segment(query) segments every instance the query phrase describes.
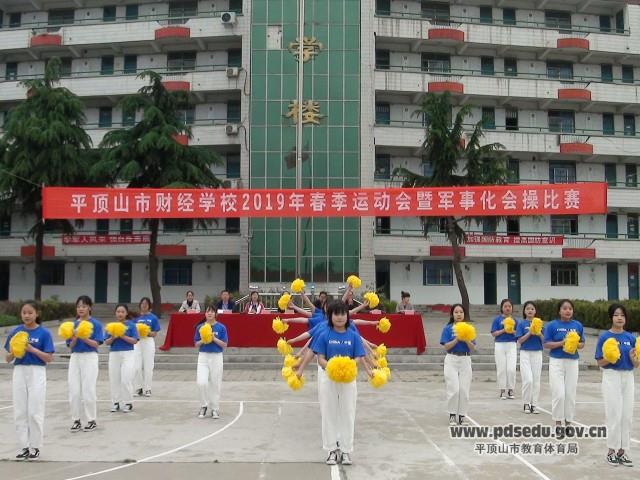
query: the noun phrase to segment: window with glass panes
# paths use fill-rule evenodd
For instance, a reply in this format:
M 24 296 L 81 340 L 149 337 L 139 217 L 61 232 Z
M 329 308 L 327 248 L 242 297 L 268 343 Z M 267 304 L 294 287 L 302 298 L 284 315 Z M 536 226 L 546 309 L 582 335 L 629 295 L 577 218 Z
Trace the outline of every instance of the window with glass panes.
M 137 4 L 131 4 L 133 5 L 128 5 L 126 6 L 125 15 L 126 20 L 134 20 L 138 19 L 139 12 L 139 8 Z
M 547 28 L 558 28 L 561 33 L 570 33 L 571 31 L 572 20 L 571 19 L 571 12 L 565 11 L 545 10 L 545 24 Z
M 494 58 L 492 57 L 481 57 L 481 74 L 484 75 L 494 75 L 495 71 L 494 64 Z
M 5 65 L 5 80 L 11 81 L 12 80 L 17 80 L 18 74 L 18 63 L 16 62 L 7 62 Z
M 240 154 L 236 153 L 228 153 L 226 156 L 226 177 L 229 179 L 235 179 L 240 178 Z
M 17 28 L 21 26 L 21 16 L 22 14 L 18 12 L 14 12 L 16 13 L 10 13 L 9 16 L 9 27 L 12 28 Z
M 186 71 L 195 70 L 196 64 L 196 51 L 190 52 L 172 52 L 168 54 L 167 59 L 167 71 Z
M 375 118 L 376 124 L 383 125 L 390 125 L 390 105 L 387 103 L 376 102 L 375 109 L 376 116 Z
M 240 101 L 232 100 L 227 102 L 227 123 L 239 123 L 241 119 L 241 106 Z
M 65 285 L 65 263 L 61 261 L 43 261 L 41 269 L 41 281 L 42 285 L 61 286 Z
M 193 219 L 187 218 L 178 218 L 176 219 L 165 219 L 162 221 L 163 231 L 166 232 L 188 232 L 193 231 Z
M 391 221 L 390 217 L 376 217 L 376 234 L 390 234 L 391 232 Z
M 549 183 L 574 183 L 576 180 L 576 167 L 575 163 L 567 162 L 551 161 L 549 164 Z
M 5 216 L 0 216 L 0 236 L 6 237 L 11 235 L 11 216 L 7 215 Z
M 114 72 L 114 56 L 103 56 L 101 59 L 101 75 L 112 75 Z
M 516 25 L 516 10 L 512 8 L 504 8 L 503 11 L 503 24 L 506 25 Z
M 517 59 L 515 58 L 505 58 L 504 61 L 504 72 L 505 76 L 518 76 Z
M 578 286 L 578 265 L 575 263 L 551 263 L 551 286 Z
M 632 213 L 627 213 L 627 238 L 632 239 L 639 239 L 639 227 L 638 214 Z
M 376 69 L 383 69 L 388 70 L 390 67 L 390 54 L 389 50 L 377 49 L 375 51 L 375 63 Z
M 623 116 L 624 134 L 626 136 L 636 136 L 636 128 L 635 115 L 631 114 L 626 114 Z
M 191 286 L 192 282 L 192 272 L 193 262 L 190 260 L 164 260 L 162 263 L 163 281 L 163 285 L 170 285 Z
M 48 25 L 53 26 L 58 26 L 72 24 L 74 23 L 74 18 L 75 14 L 73 9 L 53 9 L 49 11 L 48 20 Z
M 453 285 L 453 280 L 452 261 L 439 260 L 437 261 L 424 261 L 423 266 L 423 285 Z
M 566 110 L 550 110 L 548 113 L 548 123 L 550 132 L 563 133 L 574 133 L 575 129 L 575 112 Z
M 440 24 L 448 24 L 450 16 L 450 7 L 448 3 L 424 1 L 421 2 L 421 11 L 422 17 L 427 19 L 433 23 Z
M 114 22 L 116 19 L 116 6 L 111 5 L 113 6 L 107 6 L 103 7 L 103 22 Z
M 389 179 L 391 174 L 391 158 L 389 154 L 376 154 L 375 160 L 375 164 L 374 179 Z
M 189 19 L 189 18 L 197 15 L 198 8 L 198 4 L 197 0 L 191 1 L 175 1 L 169 3 L 169 24 L 179 24 L 186 23 Z
M 440 54 L 428 52 L 423 52 L 421 55 L 421 70 L 429 72 L 450 72 L 451 64 L 450 55 L 444 54 Z
M 242 13 L 243 1 L 244 0 L 229 0 L 229 10 L 233 12 L 240 13 Z
M 495 129 L 496 126 L 495 121 L 495 107 L 482 107 L 482 128 L 487 129 Z
M 601 64 L 601 81 L 604 82 L 612 82 L 613 80 L 613 68 L 612 64 Z
M 637 168 L 637 164 L 625 164 L 625 185 L 628 187 L 637 187 L 638 181 Z
M 137 55 L 125 55 L 124 58 L 124 73 L 127 74 L 133 74 L 137 73 Z
M 548 61 L 547 64 L 547 75 L 549 78 L 560 79 L 573 79 L 573 65 L 571 62 L 561 61 Z
M 551 216 L 551 233 L 555 234 L 566 235 L 578 235 L 578 216 Z
M 228 52 L 228 57 L 227 66 L 232 67 L 241 67 L 242 65 L 242 50 L 240 49 L 229 49 Z
M 625 83 L 633 83 L 634 81 L 634 69 L 633 65 L 622 65 L 622 81 Z
M 490 24 L 493 23 L 493 10 L 491 6 L 481 6 L 480 9 L 480 23 Z
M 112 126 L 112 107 L 99 107 L 99 117 L 98 126 L 101 128 L 107 128 Z

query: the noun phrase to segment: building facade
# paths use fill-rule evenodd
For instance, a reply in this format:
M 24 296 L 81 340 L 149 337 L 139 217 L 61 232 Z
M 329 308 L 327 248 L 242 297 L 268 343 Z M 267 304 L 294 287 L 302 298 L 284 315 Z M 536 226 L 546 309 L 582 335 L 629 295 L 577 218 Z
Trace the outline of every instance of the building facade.
M 181 113 L 194 132 L 188 144 L 217 151 L 225 162 L 215 170 L 232 188 L 391 187 L 393 169 L 402 166 L 428 175 L 432 166 L 421 160 L 426 121 L 414 114 L 426 92 L 451 91 L 455 107 L 472 104 L 472 114 L 465 122 L 469 132 L 480 121 L 487 132 L 483 141 L 502 143 L 510 157 L 509 168 L 513 183 L 608 182 L 608 215 L 514 218 L 469 225 L 475 239 L 464 245 L 463 271 L 473 303 L 495 303 L 507 295 L 517 302 L 530 298 L 567 297 L 591 299 L 638 298 L 640 192 L 637 183 L 640 143 L 635 124 L 640 118 L 640 4 L 631 0 L 458 0 L 450 2 L 377 0 L 304 0 L 303 76 L 298 75 L 299 0 L 121 1 L 0 1 L 0 129 L 5 113 L 27 94 L 19 81 L 43 74 L 47 58 L 63 58 L 63 85 L 79 95 L 86 105 L 87 129 L 95 146 L 109 129 L 132 125 L 137 118 L 118 109 L 119 100 L 143 86 L 136 75 L 147 68 L 161 72 L 168 88 L 188 89 L 193 106 Z M 251 285 L 274 291 L 291 281 L 297 273 L 318 290 L 341 285 L 348 274 L 358 272 L 367 286 L 381 288 L 397 299 L 401 290 L 411 291 L 414 303 L 450 303 L 460 299 L 451 266 L 451 252 L 437 218 L 424 224 L 417 218 L 318 218 L 308 219 L 227 219 L 203 225 L 189 221 L 163 221 L 159 250 L 163 300 L 178 301 L 189 288 L 200 298 L 226 288 L 244 291 Z M 70 239 L 52 231 L 47 234 L 43 295 L 71 299 L 86 292 L 100 301 L 134 301 L 149 293 L 144 222 L 87 220 Z M 33 221 L 15 216 L 0 222 L 0 300 L 31 297 L 33 290 L 33 241 L 26 235 Z M 296 177 L 297 115 L 303 116 L 300 184 Z M 296 104 L 299 79 L 303 102 Z

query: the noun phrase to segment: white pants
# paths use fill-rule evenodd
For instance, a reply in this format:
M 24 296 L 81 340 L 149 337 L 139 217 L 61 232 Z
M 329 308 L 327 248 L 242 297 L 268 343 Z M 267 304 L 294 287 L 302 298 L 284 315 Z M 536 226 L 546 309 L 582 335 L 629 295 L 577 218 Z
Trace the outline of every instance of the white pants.
M 607 431 L 607 447 L 616 451 L 621 449 L 628 450 L 630 445 L 630 432 L 632 421 L 634 398 L 634 373 L 632 370 L 628 371 L 622 371 L 610 369 L 602 369 L 602 391 L 604 399 Z
M 512 390 L 515 388 L 516 378 L 517 354 L 517 347 L 515 342 L 495 342 L 495 351 L 494 351 L 497 373 L 497 382 L 499 390 Z
M 42 445 L 44 428 L 46 386 L 46 367 L 38 365 L 15 365 L 13 371 L 13 398 L 14 416 L 16 431 L 20 448 L 35 448 L 40 449 Z
M 134 347 L 134 350 L 136 354 L 136 361 L 135 366 L 136 370 L 135 381 L 135 389 L 151 390 L 155 358 L 155 342 L 154 337 L 145 337 L 140 339 Z
M 200 352 L 198 356 L 197 371 L 197 383 L 200 394 L 201 406 L 216 410 L 219 409 L 221 387 L 223 372 L 223 353 Z
M 133 395 L 133 380 L 135 373 L 135 353 L 132 349 L 127 351 L 111 351 L 109 354 L 109 377 L 112 403 L 118 403 L 122 402 L 126 404 L 131 404 Z
M 541 350 L 535 351 L 524 350 L 520 349 L 520 370 L 522 385 L 522 391 L 523 403 L 536 406 L 539 400 L 541 374 L 542 368 L 543 354 Z
M 444 362 L 444 372 L 448 413 L 452 414 L 465 416 L 467 412 L 472 375 L 472 364 L 470 356 L 458 356 L 451 354 L 446 354 Z
M 322 420 L 322 430 L 323 448 L 329 452 L 339 448 L 342 452 L 349 453 L 353 452 L 357 394 L 357 386 L 355 380 L 349 383 L 335 383 L 327 375 L 323 370 L 320 383 L 322 392 L 319 396 Z
M 88 352 L 84 353 L 72 353 L 70 358 L 68 374 L 69 394 L 69 398 L 71 409 L 72 420 L 82 420 L 82 413 L 84 413 L 84 421 L 95 421 L 97 416 L 96 409 L 96 387 L 99 369 L 99 361 L 97 352 Z
M 579 370 L 579 361 L 576 359 L 561 359 L 550 357 L 549 362 L 549 377 L 552 399 L 552 417 L 554 421 L 565 421 L 572 422 L 575 416 L 576 392 Z

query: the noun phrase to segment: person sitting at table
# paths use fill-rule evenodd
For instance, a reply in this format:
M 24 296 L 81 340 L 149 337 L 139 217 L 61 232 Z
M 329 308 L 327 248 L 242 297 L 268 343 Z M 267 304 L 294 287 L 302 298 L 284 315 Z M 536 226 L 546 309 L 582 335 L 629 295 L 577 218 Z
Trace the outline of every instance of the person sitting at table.
M 401 301 L 396 307 L 396 313 L 403 313 L 407 310 L 412 311 L 415 310 L 410 302 L 410 294 L 409 292 L 401 291 Z
M 220 301 L 217 303 L 216 308 L 217 311 L 223 310 L 226 311 L 233 311 L 236 302 L 230 299 L 230 294 L 228 290 L 225 289 L 221 291 L 220 297 Z
M 250 300 L 245 307 L 244 313 L 253 314 L 259 314 L 264 313 L 265 308 L 263 304 L 260 300 L 260 297 L 257 291 L 253 291 L 250 296 Z
M 179 312 L 184 313 L 200 313 L 201 311 L 200 306 L 198 301 L 194 299 L 194 292 L 190 290 L 186 292 L 186 300 L 184 301 L 179 309 Z

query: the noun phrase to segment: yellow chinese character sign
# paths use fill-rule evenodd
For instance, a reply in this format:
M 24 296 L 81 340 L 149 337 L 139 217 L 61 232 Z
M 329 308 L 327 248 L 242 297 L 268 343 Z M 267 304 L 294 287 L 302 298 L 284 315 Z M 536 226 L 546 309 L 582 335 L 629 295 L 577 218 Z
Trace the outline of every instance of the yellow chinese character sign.
M 320 125 L 320 121 L 324 116 L 320 114 L 320 107 L 319 102 L 311 100 L 302 101 L 302 109 L 300 109 L 297 101 L 291 101 L 288 107 L 288 111 L 285 116 L 291 119 L 294 124 L 298 123 L 299 115 L 302 114 L 302 124 L 309 124 Z
M 322 43 L 318 41 L 315 37 L 303 37 L 303 63 L 307 62 L 317 55 L 324 48 Z M 290 54 L 291 52 L 298 61 L 300 43 L 299 45 L 299 37 L 297 37 L 295 41 L 289 43 L 288 49 L 289 49 Z

